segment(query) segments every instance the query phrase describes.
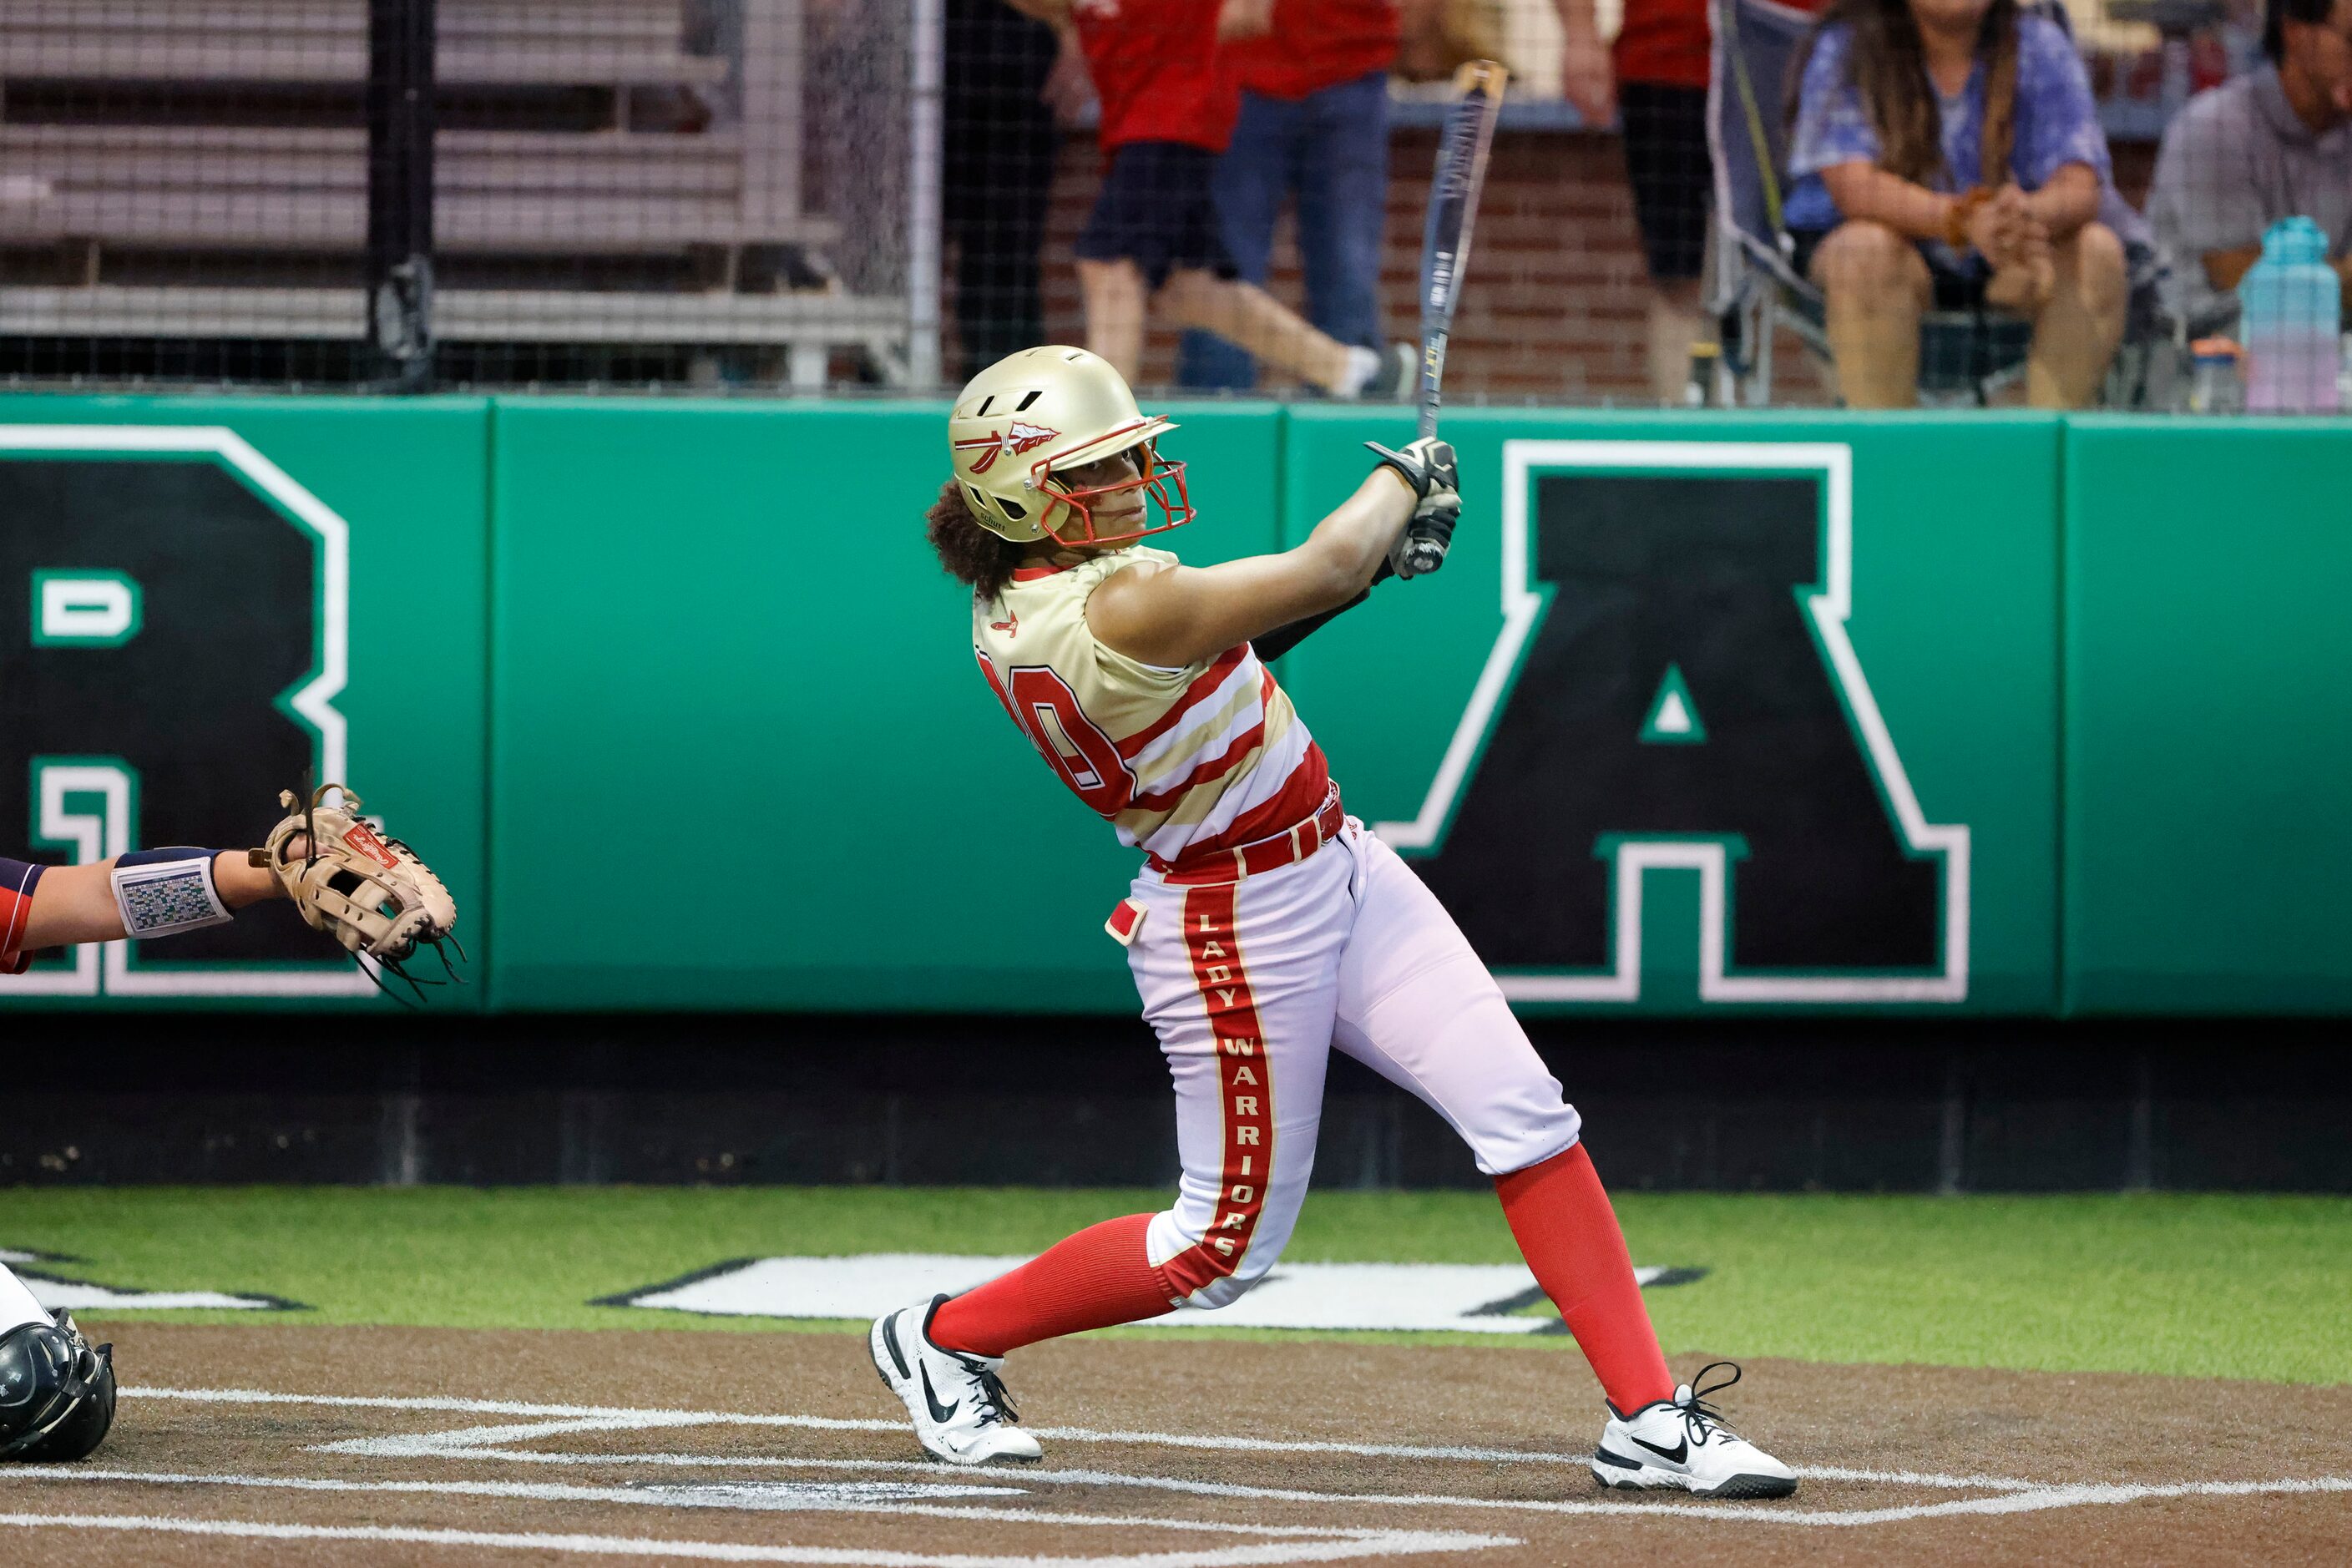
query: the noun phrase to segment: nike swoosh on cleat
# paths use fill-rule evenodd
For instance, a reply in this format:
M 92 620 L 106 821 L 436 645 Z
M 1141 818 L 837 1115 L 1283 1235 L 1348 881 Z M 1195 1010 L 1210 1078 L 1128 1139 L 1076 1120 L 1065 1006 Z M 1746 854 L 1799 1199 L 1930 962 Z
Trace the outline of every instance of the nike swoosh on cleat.
M 933 1420 L 942 1425 L 947 1424 L 956 1414 L 960 1407 L 960 1403 L 951 1403 L 944 1406 L 937 1400 L 928 1378 L 928 1368 L 922 1370 L 920 1380 L 925 1401 Z
M 900 1379 L 904 1380 L 910 1375 L 910 1371 L 897 1343 L 896 1326 L 904 1314 L 902 1310 L 892 1314 L 884 1325 L 882 1336 L 886 1348 Z
M 1673 1463 L 1679 1464 L 1685 1462 L 1688 1448 L 1687 1439 L 1680 1441 L 1671 1449 L 1649 1443 L 1628 1434 L 1629 1440 Z

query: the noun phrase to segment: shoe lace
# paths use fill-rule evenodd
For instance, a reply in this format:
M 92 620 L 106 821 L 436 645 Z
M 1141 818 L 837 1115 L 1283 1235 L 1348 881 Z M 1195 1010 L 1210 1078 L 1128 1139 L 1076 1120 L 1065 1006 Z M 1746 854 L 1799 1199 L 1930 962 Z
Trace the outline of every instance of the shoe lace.
M 996 1373 L 976 1359 L 951 1351 L 950 1354 L 971 1375 L 978 1387 L 976 1407 L 979 1414 L 991 1420 L 1017 1424 L 1019 1418 L 1003 1382 Z
M 1694 1446 L 1703 1446 L 1717 1434 L 1731 1436 L 1720 1411 L 1706 1402 L 1707 1396 L 1732 1387 L 1741 1380 L 1741 1368 L 1735 1363 L 1721 1361 L 1707 1364 L 1694 1377 L 1690 1400 L 1680 1408 L 1690 1440 Z M 1704 1382 L 1711 1373 L 1728 1368 L 1730 1376 L 1714 1384 Z

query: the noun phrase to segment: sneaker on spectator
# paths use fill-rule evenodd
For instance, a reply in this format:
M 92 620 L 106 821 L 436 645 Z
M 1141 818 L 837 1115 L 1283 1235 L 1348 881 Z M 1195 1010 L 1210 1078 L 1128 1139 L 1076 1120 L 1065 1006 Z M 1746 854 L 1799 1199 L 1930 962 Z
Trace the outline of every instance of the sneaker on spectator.
M 1413 346 L 1399 342 L 1381 352 L 1355 345 L 1348 349 L 1348 378 L 1333 390 L 1333 395 L 1352 401 L 1401 402 L 1410 399 L 1417 384 L 1419 356 Z

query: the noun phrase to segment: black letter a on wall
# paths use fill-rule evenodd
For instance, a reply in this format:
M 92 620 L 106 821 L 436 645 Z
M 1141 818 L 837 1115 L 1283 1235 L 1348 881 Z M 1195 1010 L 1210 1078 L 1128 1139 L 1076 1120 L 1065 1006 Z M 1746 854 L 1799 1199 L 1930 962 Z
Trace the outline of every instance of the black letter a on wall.
M 1844 631 L 1850 603 L 1852 524 L 1844 447 L 1508 442 L 1504 628 L 1424 808 L 1414 823 L 1384 825 L 1516 999 L 1633 1002 L 1640 996 L 1641 906 L 1646 869 L 1696 870 L 1700 876 L 1699 994 L 1706 1002 L 1961 1001 L 1966 995 L 1968 829 L 1926 823 Z

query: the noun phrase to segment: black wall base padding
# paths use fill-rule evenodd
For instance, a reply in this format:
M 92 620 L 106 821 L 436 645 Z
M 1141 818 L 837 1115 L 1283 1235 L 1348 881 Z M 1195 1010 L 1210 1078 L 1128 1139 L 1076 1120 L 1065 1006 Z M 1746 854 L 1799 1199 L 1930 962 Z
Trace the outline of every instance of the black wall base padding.
M 185 1183 L 635 1183 L 1170 1185 L 1177 1169 L 1166 1071 L 1150 1033 L 1136 1019 L 651 1016 L 452 1019 L 424 1047 L 404 1021 L 348 1025 L 338 1049 L 258 1041 L 251 1018 L 207 1016 L 26 1022 L 73 1033 L 79 1055 L 105 1071 L 18 1086 L 0 1100 L 0 1184 Z M 2352 1192 L 2352 1057 L 2326 1020 L 1663 1022 L 1535 1022 L 1529 1031 L 1585 1120 L 1588 1146 L 1609 1184 L 1621 1190 L 2071 1191 L 2149 1188 Z M 1328 1187 L 1484 1187 L 1466 1152 L 1434 1114 L 1342 1057 L 1333 1058 L 1315 1181 Z

